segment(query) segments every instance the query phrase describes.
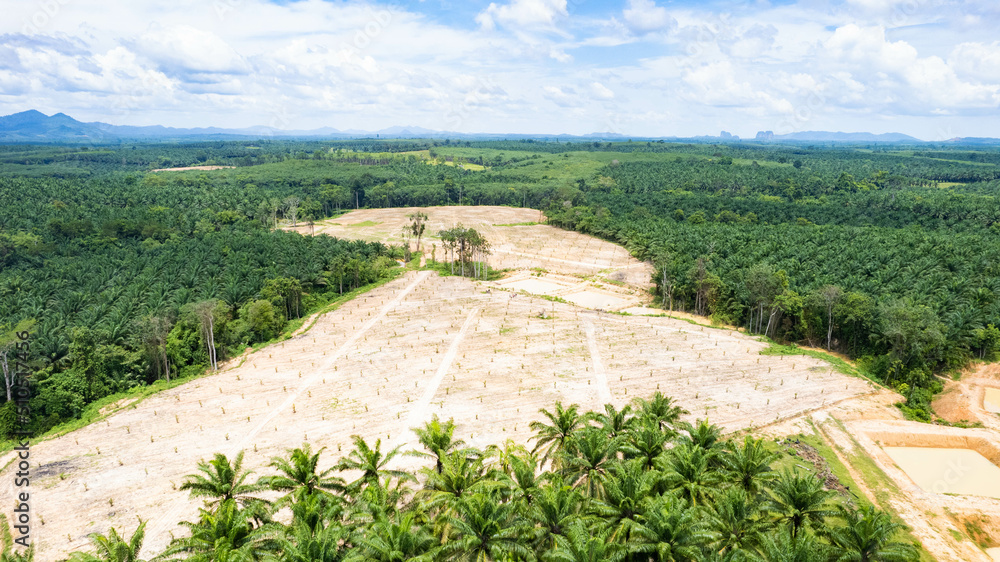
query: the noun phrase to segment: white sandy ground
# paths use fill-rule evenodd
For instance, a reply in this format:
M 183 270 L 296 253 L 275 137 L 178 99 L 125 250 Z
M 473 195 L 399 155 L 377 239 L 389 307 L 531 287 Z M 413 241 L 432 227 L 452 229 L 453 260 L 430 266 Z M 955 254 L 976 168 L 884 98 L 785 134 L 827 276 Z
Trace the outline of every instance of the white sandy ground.
M 1000 562 L 1000 547 L 995 548 L 991 548 L 985 550 L 991 556 L 994 561 Z

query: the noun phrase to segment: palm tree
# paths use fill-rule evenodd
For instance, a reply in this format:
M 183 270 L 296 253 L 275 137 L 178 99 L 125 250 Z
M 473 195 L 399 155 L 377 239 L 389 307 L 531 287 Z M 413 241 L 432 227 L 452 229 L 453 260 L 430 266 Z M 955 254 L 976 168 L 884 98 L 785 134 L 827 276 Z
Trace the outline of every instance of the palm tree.
M 664 396 L 661 392 L 657 391 L 649 400 L 638 398 L 633 401 L 637 408 L 639 417 L 655 421 L 660 428 L 665 430 L 678 421 L 681 416 L 690 413 L 680 407 L 675 405 L 672 398 Z
M 362 472 L 361 477 L 347 485 L 347 490 L 353 492 L 370 485 L 377 485 L 384 476 L 391 476 L 400 480 L 416 480 L 412 475 L 404 471 L 387 469 L 386 465 L 399 454 L 400 447 L 396 447 L 384 454 L 381 451 L 381 440 L 377 438 L 374 449 L 370 447 L 363 438 L 357 435 L 353 435 L 354 448 L 347 457 L 342 458 L 337 464 L 335 468 L 340 471 L 349 470 L 357 470 Z
M 565 409 L 560 402 L 556 401 L 554 413 L 542 408 L 540 412 L 552 423 L 548 424 L 540 421 L 532 421 L 529 426 L 535 433 L 533 439 L 537 442 L 533 452 L 543 451 L 542 461 L 551 461 L 554 467 L 557 463 L 556 458 L 558 454 L 565 446 L 566 442 L 573 433 L 584 426 L 587 420 L 578 411 L 579 406 L 574 404 Z
M 560 455 L 561 472 L 573 486 L 582 489 L 589 498 L 599 498 L 603 497 L 602 481 L 607 473 L 609 467 L 617 461 L 618 444 L 617 439 L 609 438 L 602 428 L 587 427 L 577 432 L 569 439 Z
M 440 508 L 448 514 L 463 500 L 475 494 L 487 493 L 502 486 L 493 473 L 484 464 L 482 459 L 469 457 L 456 453 L 445 458 L 442 471 L 438 473 L 429 469 L 424 471 L 426 476 L 424 488 L 417 493 L 417 498 L 424 500 L 424 506 L 431 510 Z
M 626 433 L 626 442 L 620 447 L 626 459 L 642 459 L 644 469 L 649 470 L 655 466 L 655 459 L 664 453 L 666 444 L 670 439 L 669 434 L 661 430 L 657 422 L 645 419 L 641 423 L 637 424 Z
M 600 425 L 608 436 L 612 438 L 616 438 L 621 436 L 625 432 L 634 424 L 635 419 L 632 415 L 632 407 L 626 404 L 621 410 L 617 410 L 613 404 L 605 404 L 605 413 L 592 413 L 589 417 Z
M 770 520 L 762 513 L 761 506 L 755 501 L 742 489 L 738 487 L 731 487 L 717 499 L 713 507 L 714 514 L 712 521 L 713 527 L 719 532 L 720 536 L 718 544 L 723 552 L 742 551 L 746 552 L 751 551 L 759 545 L 764 533 L 772 527 Z
M 629 538 L 638 524 L 638 519 L 645 509 L 644 500 L 654 492 L 658 476 L 653 471 L 644 471 L 640 461 L 634 460 L 613 465 L 603 483 L 604 498 L 592 501 L 590 508 L 591 513 L 600 518 L 600 526 L 610 532 L 610 540 L 628 542 Z
M 711 461 L 715 457 L 714 453 L 691 443 L 682 443 L 671 450 L 670 454 L 660 457 L 658 464 L 664 473 L 663 484 L 676 495 L 686 500 L 692 507 L 707 503 L 713 498 L 722 479 L 722 475 L 718 471 L 711 469 Z
M 527 511 L 527 516 L 536 529 L 535 543 L 537 552 L 543 552 L 555 548 L 555 537 L 566 534 L 570 524 L 581 519 L 584 502 L 583 496 L 575 489 L 557 480 L 549 485 L 541 488 L 535 501 Z
M 289 450 L 289 458 L 273 457 L 269 465 L 277 470 L 281 474 L 270 476 L 264 476 L 258 480 L 258 485 L 263 488 L 286 493 L 279 501 L 279 505 L 291 502 L 300 502 L 315 494 L 323 494 L 328 496 L 331 491 L 343 489 L 343 480 L 329 475 L 336 469 L 330 468 L 318 473 L 319 457 L 325 449 L 324 447 L 313 453 L 309 444 L 304 444 L 302 448 Z
M 5 514 L 0 514 L 0 562 L 33 562 L 35 551 L 35 546 L 33 542 L 27 549 L 22 552 L 18 552 L 14 547 L 14 541 L 7 518 Z
M 198 463 L 198 469 L 204 474 L 194 474 L 185 476 L 187 480 L 181 485 L 180 490 L 190 490 L 191 497 L 205 497 L 205 506 L 211 508 L 228 500 L 233 500 L 244 506 L 253 501 L 260 501 L 249 495 L 264 489 L 260 484 L 246 484 L 245 481 L 253 472 L 242 470 L 244 451 L 239 451 L 232 464 L 224 454 L 216 453 L 211 461 Z
M 818 542 L 811 534 L 804 533 L 794 538 L 784 532 L 778 532 L 763 537 L 759 553 L 752 558 L 756 561 L 763 562 L 820 562 L 828 559 L 826 555 L 826 549 L 823 544 Z
M 905 562 L 914 561 L 919 558 L 917 549 L 911 544 L 905 542 L 893 540 L 900 530 L 906 528 L 901 523 L 895 522 L 885 511 L 876 510 L 873 505 L 861 510 L 847 509 L 840 505 L 839 514 L 846 522 L 845 526 L 830 529 L 831 540 L 838 552 L 836 562 Z
M 742 447 L 736 446 L 721 457 L 728 474 L 728 479 L 734 482 L 747 493 L 753 496 L 759 493 L 771 482 L 776 478 L 777 474 L 769 465 L 779 457 L 775 452 L 768 451 L 762 439 L 755 439 L 750 436 L 745 436 Z
M 510 469 L 506 474 L 498 472 L 498 476 L 504 476 L 509 486 L 509 490 L 504 496 L 530 507 L 539 491 L 540 481 L 538 474 L 538 460 L 533 454 L 525 452 L 521 455 L 513 454 L 506 459 Z
M 500 503 L 486 494 L 476 494 L 459 502 L 456 511 L 456 516 L 450 517 L 453 538 L 443 546 L 442 552 L 448 560 L 475 562 L 490 562 L 533 558 L 533 554 L 525 539 L 531 531 L 517 513 L 516 505 L 509 503 Z
M 315 494 L 305 495 L 302 499 L 291 504 L 292 520 L 293 525 L 300 525 L 317 532 L 331 521 L 338 521 L 344 518 L 345 508 L 339 496 L 327 496 L 323 494 Z
M 231 499 L 220 503 L 215 511 L 201 509 L 198 523 L 185 522 L 180 524 L 190 530 L 190 536 L 172 540 L 168 548 L 156 558 L 172 560 L 176 559 L 214 561 L 248 561 L 258 559 L 271 551 L 275 551 L 280 545 L 276 539 L 280 534 L 280 527 L 271 524 L 260 527 L 254 526 L 249 510 L 240 510 L 235 501 Z M 178 554 L 179 558 L 171 558 Z
M 679 440 L 683 443 L 689 443 L 699 447 L 707 451 L 713 451 L 718 449 L 723 446 L 722 435 L 722 428 L 713 424 L 710 424 L 707 419 L 697 420 L 696 426 L 686 422 L 681 422 L 678 426 L 683 432 Z
M 555 548 L 547 552 L 543 558 L 548 562 L 618 562 L 626 558 L 627 550 L 621 545 L 607 541 L 607 532 L 595 534 L 591 533 L 580 521 L 576 522 L 567 528 L 565 535 L 555 536 Z
M 395 479 L 390 475 L 375 484 L 365 486 L 359 490 L 355 490 L 350 497 L 351 501 L 348 505 L 351 515 L 351 520 L 359 524 L 376 520 L 380 517 L 389 517 L 399 512 L 400 508 L 408 503 L 407 498 L 412 492 L 407 484 L 407 480 Z
M 776 482 L 772 489 L 773 498 L 771 504 L 771 508 L 777 515 L 779 522 L 787 524 L 789 529 L 789 535 L 793 538 L 797 537 L 802 528 L 808 525 L 822 526 L 826 517 L 831 516 L 835 513 L 829 506 L 828 502 L 834 494 L 823 488 L 823 484 L 815 475 L 792 473 L 786 469 Z
M 639 519 L 639 524 L 633 535 L 634 542 L 627 547 L 632 552 L 647 554 L 652 558 L 661 562 L 681 562 L 700 559 L 701 550 L 712 542 L 718 536 L 697 520 L 701 515 L 699 508 L 686 508 L 683 500 L 662 496 L 654 500 L 649 508 Z
M 474 448 L 469 449 L 471 456 L 497 458 L 493 463 L 494 467 L 498 470 L 509 475 L 513 474 L 513 458 L 520 458 L 525 459 L 532 458 L 531 462 L 537 466 L 538 462 L 537 457 L 523 445 L 518 444 L 511 439 L 507 439 L 502 446 L 492 444 L 488 446 L 484 452 Z
M 118 534 L 113 526 L 107 535 L 94 533 L 89 538 L 96 548 L 98 554 L 73 553 L 70 559 L 73 562 L 96 562 L 100 561 L 115 562 L 144 562 L 139 557 L 144 537 L 146 522 L 141 521 L 139 526 L 128 541 Z
M 350 550 L 351 542 L 351 533 L 347 528 L 335 523 L 322 523 L 313 527 L 303 522 L 293 521 L 285 535 L 277 540 L 277 553 L 267 555 L 265 559 L 284 562 L 340 562 L 344 560 Z
M 422 525 L 417 520 L 418 516 L 417 512 L 410 512 L 393 521 L 383 517 L 376 521 L 356 538 L 356 547 L 346 560 L 361 562 L 433 562 L 439 547 L 437 539 Z
M 454 440 L 455 423 L 451 418 L 443 424 L 435 413 L 430 421 L 425 423 L 424 428 L 413 428 L 412 430 L 417 436 L 420 443 L 429 452 L 413 451 L 409 455 L 435 458 L 435 469 L 439 474 L 443 467 L 443 458 L 454 452 L 464 452 L 469 450 L 462 447 L 466 444 L 463 440 Z

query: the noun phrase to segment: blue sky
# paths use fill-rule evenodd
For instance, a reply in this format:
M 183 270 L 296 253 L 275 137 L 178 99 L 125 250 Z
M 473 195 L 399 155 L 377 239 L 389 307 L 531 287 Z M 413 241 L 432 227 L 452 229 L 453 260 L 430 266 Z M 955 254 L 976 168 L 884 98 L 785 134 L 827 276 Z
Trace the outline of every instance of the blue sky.
M 762 129 L 783 133 L 806 130 L 903 132 L 928 140 L 1000 134 L 1000 4 L 994 0 L 714 0 L 540 0 L 364 2 L 309 0 L 195 0 L 108 2 L 104 0 L 26 0 L 7 4 L 0 26 L 0 115 L 34 108 L 47 113 L 64 112 L 82 120 L 135 125 L 366 129 L 405 125 L 466 132 L 567 133 L 613 132 L 638 136 L 718 134 L 722 129 L 747 138 Z

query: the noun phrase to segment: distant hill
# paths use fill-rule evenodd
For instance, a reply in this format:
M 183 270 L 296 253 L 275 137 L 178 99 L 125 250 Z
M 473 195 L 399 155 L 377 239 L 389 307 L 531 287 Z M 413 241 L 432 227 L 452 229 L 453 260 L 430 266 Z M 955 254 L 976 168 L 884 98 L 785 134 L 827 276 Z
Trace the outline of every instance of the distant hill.
M 30 110 L 21 113 L 0 117 L 0 141 L 12 141 L 35 142 L 87 140 L 103 136 L 99 126 L 80 122 L 62 113 L 49 116 L 35 110 Z
M 920 139 L 900 133 L 890 133 L 876 134 L 865 132 L 855 132 L 851 133 L 818 131 L 805 131 L 779 135 L 768 131 L 762 131 L 757 133 L 757 140 L 776 141 L 827 142 L 875 142 L 898 143 L 920 143 L 925 142 Z
M 964 145 L 1000 145 L 1000 139 L 994 138 L 970 137 L 961 137 L 947 140 L 947 144 Z
M 902 133 L 883 133 L 806 131 L 780 135 L 769 131 L 760 131 L 754 139 L 743 140 L 725 131 L 718 136 L 679 137 L 675 136 L 647 137 L 627 137 L 618 133 L 598 132 L 582 135 L 554 134 L 466 133 L 433 130 L 417 126 L 394 126 L 375 131 L 368 131 L 353 129 L 344 130 L 328 127 L 306 130 L 281 130 L 263 126 L 232 129 L 215 127 L 179 128 L 160 126 L 119 126 L 98 122 L 82 122 L 62 113 L 49 116 L 35 110 L 30 110 L 0 118 L 0 143 L 57 143 L 62 142 L 115 143 L 125 141 L 189 141 L 223 139 L 298 138 L 322 138 L 337 139 L 377 137 L 382 138 L 419 138 L 485 140 L 489 139 L 567 141 L 620 141 L 628 139 L 640 141 L 658 140 L 717 143 L 768 142 L 920 143 L 924 141 Z M 974 144 L 991 145 L 1000 144 L 1000 139 L 982 138 L 957 138 L 946 142 L 957 144 Z
M 281 130 L 263 126 L 234 129 L 213 127 L 195 128 L 177 128 L 158 125 L 150 126 L 118 126 L 100 122 L 88 123 L 82 122 L 62 113 L 49 116 L 35 110 L 0 117 L 0 143 L 48 143 L 67 142 L 114 143 L 127 140 L 156 141 L 231 139 L 290 138 L 357 138 L 361 137 L 404 138 L 495 139 L 598 140 L 622 140 L 624 136 L 614 133 L 593 133 L 581 136 L 571 135 L 537 135 L 497 133 L 462 133 L 447 131 L 438 131 L 416 126 L 395 126 L 375 131 L 352 130 L 340 130 L 330 127 L 307 130 Z

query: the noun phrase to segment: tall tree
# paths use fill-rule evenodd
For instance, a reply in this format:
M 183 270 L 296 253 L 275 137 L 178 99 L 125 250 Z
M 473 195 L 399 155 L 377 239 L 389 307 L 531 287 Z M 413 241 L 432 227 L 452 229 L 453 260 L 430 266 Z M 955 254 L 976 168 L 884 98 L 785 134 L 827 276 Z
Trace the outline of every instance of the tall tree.
M 567 441 L 573 433 L 582 428 L 586 423 L 587 419 L 578 412 L 579 405 L 573 404 L 568 407 L 563 407 L 562 402 L 556 401 L 553 413 L 545 409 L 539 410 L 550 422 L 532 421 L 528 426 L 536 433 L 533 437 L 536 443 L 534 452 L 542 452 L 542 460 L 552 462 L 555 467 L 559 464 L 558 454 L 565 448 Z
M 258 500 L 252 495 L 264 489 L 262 485 L 245 483 L 253 471 L 243 470 L 244 451 L 240 451 L 231 462 L 223 453 L 216 453 L 211 461 L 200 461 L 197 467 L 200 473 L 187 475 L 179 489 L 190 491 L 191 497 L 203 498 L 207 507 L 215 507 L 223 502 L 231 500 L 245 506 L 249 503 Z
M 833 544 L 838 551 L 837 562 L 911 562 L 919 559 L 918 552 L 914 545 L 897 539 L 899 532 L 905 528 L 901 523 L 896 522 L 884 511 L 876 510 L 874 506 L 869 505 L 866 509 L 857 510 L 839 507 L 839 513 L 845 522 L 844 526 L 833 527 L 830 531 Z

